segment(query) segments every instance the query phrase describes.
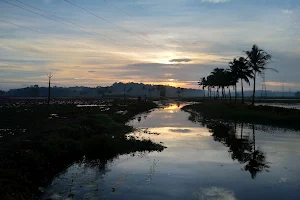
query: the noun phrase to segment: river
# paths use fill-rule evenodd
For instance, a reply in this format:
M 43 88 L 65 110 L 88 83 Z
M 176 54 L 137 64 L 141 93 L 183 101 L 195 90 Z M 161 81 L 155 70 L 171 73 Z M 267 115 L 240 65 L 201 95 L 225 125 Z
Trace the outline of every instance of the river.
M 279 129 L 262 128 L 256 125 L 215 122 L 209 122 L 196 115 L 192 115 L 181 110 L 182 104 L 171 103 L 163 108 L 156 109 L 149 113 L 139 115 L 129 123 L 140 130 L 130 135 L 139 138 L 149 138 L 156 142 L 162 142 L 167 148 L 163 152 L 138 153 L 120 156 L 104 166 L 99 166 L 90 164 L 76 163 L 69 167 L 54 179 L 50 185 L 46 187 L 41 199 L 128 199 L 132 200 L 145 199 L 165 200 L 169 199 L 222 200 L 284 199 L 295 200 L 300 198 L 300 133 Z

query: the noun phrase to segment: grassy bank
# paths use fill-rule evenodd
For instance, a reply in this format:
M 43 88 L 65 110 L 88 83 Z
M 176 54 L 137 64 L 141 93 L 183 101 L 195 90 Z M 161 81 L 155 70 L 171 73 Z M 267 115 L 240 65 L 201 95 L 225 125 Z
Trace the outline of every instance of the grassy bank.
M 279 98 L 275 97 L 271 98 L 257 98 L 255 99 L 255 103 L 277 103 L 292 104 L 296 104 L 300 103 L 300 98 Z M 216 100 L 215 98 L 211 98 L 211 99 L 207 97 L 206 98 L 202 97 L 173 97 L 169 99 L 171 99 L 190 102 L 200 102 L 212 100 Z M 246 97 L 245 100 L 245 102 L 250 104 L 252 102 L 252 98 Z M 237 100 L 240 104 L 242 101 L 242 99 L 241 98 L 237 98 Z M 226 101 L 230 102 L 230 99 L 227 97 Z M 234 97 L 233 96 L 232 101 L 234 101 Z
M 183 107 L 184 110 L 189 111 L 194 111 L 199 113 L 204 117 L 202 118 L 213 119 L 232 120 L 238 122 L 253 123 L 265 125 L 270 125 L 278 127 L 286 128 L 290 128 L 300 130 L 300 110 L 268 106 L 255 106 L 229 103 L 218 101 L 204 101 L 204 102 Z
M 131 132 L 133 128 L 124 124 L 130 119 L 137 114 L 155 108 L 156 104 L 149 102 L 139 103 L 135 101 L 112 100 L 99 103 L 101 106 L 91 107 L 78 107 L 72 104 L 67 105 L 61 104 L 56 104 L 49 107 L 42 103 L 39 105 L 35 103 L 25 102 L 14 102 L 0 108 L 1 117 L 0 140 L 0 199 L 38 199 L 39 193 L 39 187 L 43 187 L 51 181 L 55 175 L 72 163 L 81 159 L 85 155 L 88 161 L 96 159 L 104 164 L 109 160 L 121 154 L 139 151 L 163 150 L 163 146 L 153 143 L 148 140 L 138 141 L 132 138 L 128 139 L 125 134 Z

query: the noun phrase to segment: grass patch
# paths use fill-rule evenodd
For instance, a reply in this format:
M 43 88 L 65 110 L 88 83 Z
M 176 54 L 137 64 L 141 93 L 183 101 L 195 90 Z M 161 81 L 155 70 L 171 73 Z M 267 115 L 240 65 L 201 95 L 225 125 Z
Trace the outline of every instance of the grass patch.
M 259 124 L 266 125 L 270 125 L 278 127 L 295 129 L 296 130 L 300 130 L 300 123 L 299 125 L 300 117 L 300 110 L 269 106 L 256 106 L 237 104 L 232 103 L 232 104 L 219 101 L 204 101 L 204 102 L 197 104 L 190 105 L 183 107 L 184 110 L 189 111 L 194 111 L 200 113 L 204 118 L 213 119 L 232 120 L 238 122 L 254 123 Z
M 74 104 L 65 105 L 63 104 L 56 104 L 48 106 L 43 104 L 19 103 L 12 105 L 6 102 L 6 106 L 0 108 L 1 117 L 0 140 L 0 199 L 38 199 L 39 195 L 38 188 L 44 186 L 50 182 L 54 176 L 74 162 L 81 160 L 83 156 L 91 160 L 95 159 L 101 160 L 101 164 L 105 163 L 109 160 L 121 154 L 139 151 L 160 151 L 165 148 L 148 140 L 139 141 L 132 138 L 127 138 L 126 133 L 130 132 L 134 129 L 125 123 L 139 113 L 149 111 L 157 106 L 152 102 L 139 102 L 132 100 L 117 100 L 107 101 L 103 110 L 103 100 L 101 106 L 89 107 L 78 107 Z

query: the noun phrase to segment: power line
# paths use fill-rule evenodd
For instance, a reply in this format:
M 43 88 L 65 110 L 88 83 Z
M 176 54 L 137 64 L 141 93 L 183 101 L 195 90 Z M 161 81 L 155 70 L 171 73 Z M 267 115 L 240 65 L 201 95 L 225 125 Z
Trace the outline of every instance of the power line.
M 45 15 L 40 14 L 31 10 L 25 8 L 12 3 L 10 3 L 4 0 L 0 0 L 1 1 L 11 5 L 27 11 L 54 21 L 71 27 L 76 29 L 77 30 L 82 31 L 86 33 L 90 34 L 89 32 L 82 30 L 63 22 L 56 20 Z M 71 41 L 67 39 L 61 38 L 39 31 L 34 30 L 26 27 L 9 22 L 4 20 L 0 20 L 0 21 L 29 30 L 42 34 L 46 35 L 50 35 L 50 36 L 55 38 L 58 39 L 79 44 L 85 47 L 98 51 L 98 49 L 93 48 L 83 44 Z M 147 40 L 138 35 L 119 26 L 114 24 L 111 22 L 83 8 L 66 0 L 65 1 L 91 14 L 96 16 L 105 21 L 112 24 L 117 27 L 122 29 L 127 32 L 129 32 L 135 35 L 136 35 L 142 39 L 147 41 L 149 40 Z M 52 14 L 30 5 L 22 2 L 18 0 L 15 1 L 17 1 L 32 8 L 36 9 L 42 12 L 46 13 L 50 15 L 58 18 L 69 23 L 82 28 L 87 29 L 79 25 L 74 24 L 74 23 Z M 113 55 L 112 53 L 104 52 L 105 53 Z M 123 45 L 115 41 L 118 45 Z M 206 67 L 208 66 L 201 64 L 200 64 L 198 64 Z M 128 60 L 128 58 L 124 58 L 127 60 Z M 152 43 L 154 42 L 149 41 L 150 42 Z M 132 50 L 131 48 L 127 46 L 129 48 Z M 125 57 L 119 56 L 123 58 Z M 95 33 L 98 34 L 100 33 Z
M 115 4 L 107 0 L 103 0 L 107 3 L 119 10 L 125 14 L 130 17 L 138 20 L 142 24 L 146 27 L 150 29 L 163 36 L 164 37 L 168 38 L 171 42 L 172 41 L 178 45 L 182 47 L 185 47 L 183 46 L 175 40 L 174 40 L 171 38 L 167 36 L 166 36 L 161 32 L 153 28 L 152 28 L 148 25 L 142 22 L 140 21 L 142 20 L 139 20 L 134 16 L 130 14 L 123 9 L 119 7 Z
M 147 54 L 142 52 L 138 52 L 137 49 L 131 47 L 127 45 L 119 43 L 119 42 L 109 37 L 106 37 L 99 33 L 91 30 L 87 28 L 80 25 L 74 23 L 70 21 L 53 14 L 46 11 L 40 9 L 36 7 L 29 4 L 23 2 L 19 0 L 14 0 L 22 4 L 37 10 L 39 11 L 47 14 L 57 18 L 68 23 L 72 24 L 74 26 L 71 26 L 65 23 L 63 23 L 59 21 L 55 20 L 51 18 L 46 17 L 45 15 L 41 15 L 37 13 L 33 12 L 34 13 L 47 18 L 63 24 L 72 27 L 73 29 L 75 25 L 75 28 L 75 29 L 86 33 L 91 34 L 91 32 L 97 35 L 99 35 L 105 40 L 118 45 L 121 46 L 122 46 L 135 52 L 140 53 L 144 55 L 148 55 Z M 156 59 L 158 59 L 152 56 L 154 55 L 150 55 L 152 58 Z M 77 27 L 83 28 L 81 29 L 76 28 Z M 31 12 L 31 11 L 26 9 L 26 10 Z M 22 8 L 22 9 L 24 8 L 20 7 L 18 8 Z M 15 4 L 10 4 L 13 5 Z M 87 30 L 89 31 L 84 31 Z M 82 30 L 83 29 L 85 30 Z
M 1 1 L 11 5 L 27 11 L 46 18 L 53 21 L 57 22 L 75 29 L 82 32 L 92 35 L 94 35 L 89 32 L 78 28 L 76 26 L 86 29 L 88 29 L 82 26 L 81 26 L 57 16 L 33 6 L 23 2 L 19 0 L 15 0 L 18 2 L 22 4 L 40 11 L 41 12 L 45 13 L 67 22 L 73 25 L 70 25 L 68 24 L 49 17 L 45 15 L 41 14 L 25 8 L 15 4 L 8 2 L 4 0 L 0 0 Z M 122 29 L 127 32 L 129 31 L 117 25 L 85 9 L 77 5 L 72 3 L 67 0 L 64 0 L 72 5 L 84 10 L 85 11 L 91 14 L 96 16 L 105 21 L 112 24 L 117 27 Z M 126 48 L 134 51 L 137 52 L 137 51 L 127 45 L 122 44 L 110 38 L 104 38 L 106 37 L 102 35 L 97 32 L 91 31 L 92 32 L 99 35 L 104 39 L 108 41 L 124 47 Z M 149 40 L 147 40 L 138 35 L 138 37 L 147 41 Z M 144 55 L 148 55 L 147 54 L 142 52 L 138 52 Z M 214 62 L 216 61 L 209 59 L 208 59 L 206 59 Z M 151 55 L 150 55 L 152 58 L 157 59 Z M 136 34 L 132 32 L 130 32 L 133 34 Z M 206 65 L 200 64 L 201 65 L 205 66 Z M 152 43 L 154 42 L 148 41 Z
M 137 37 L 139 37 L 139 38 L 160 48 L 166 50 L 165 48 L 147 39 L 146 39 L 138 34 L 131 31 L 116 24 L 96 14 L 82 7 L 67 0 L 63 0 L 68 3 L 69 3 L 69 4 L 74 6 L 89 13 L 89 14 L 93 15 L 102 20 L 120 29 L 121 29 L 126 32 Z M 168 51 L 178 56 L 182 56 L 180 55 L 175 52 L 174 52 L 167 50 Z
M 111 2 L 107 0 L 103 0 L 108 4 L 109 4 L 122 12 L 128 16 L 134 19 L 137 19 L 142 24 L 149 29 L 150 29 L 163 36 L 163 37 L 167 37 L 170 40 L 174 42 L 178 45 L 184 48 L 186 48 L 175 40 L 173 40 L 173 39 L 169 37 L 164 35 L 164 34 L 157 30 L 152 28 L 148 25 L 144 23 L 140 20 L 139 20 L 135 17 L 119 7 L 115 4 L 114 4 Z M 208 60 L 215 62 L 215 60 L 207 59 Z M 178 55 L 182 56 L 181 54 Z
M 1 1 L 11 5 L 27 11 L 43 17 L 44 17 L 53 21 L 55 21 L 64 25 L 66 25 L 70 27 L 75 28 L 77 30 L 81 31 L 83 30 L 79 29 L 66 23 L 64 23 L 60 21 L 56 20 L 44 15 L 38 13 L 33 11 L 17 5 L 6 1 L 4 0 L 0 0 Z M 62 39 L 61 38 L 54 36 L 51 36 L 56 38 L 58 38 L 56 39 Z M 114 54 L 106 52 L 103 52 L 109 54 L 114 55 Z M 84 32 L 90 34 L 90 33 L 86 31 L 82 31 Z M 51 34 L 43 33 L 42 34 L 50 35 Z M 93 48 L 91 49 L 96 50 L 98 51 L 99 50 Z M 23 28 L 25 27 L 22 26 L 18 26 Z M 85 45 L 84 46 L 90 48 L 92 47 L 89 47 Z M 17 24 L 10 23 L 11 24 L 15 25 Z M 31 30 L 33 29 L 27 28 L 25 28 Z M 126 58 L 124 59 L 128 60 L 130 59 Z M 10 22 L 4 21 L 7 23 L 8 23 Z M 63 39 L 61 40 L 66 40 L 68 39 Z M 36 31 L 34 30 L 34 32 L 38 32 Z M 41 33 L 40 30 L 39 33 Z M 3 21 L 5 20 L 0 20 Z M 82 43 L 81 45 L 83 45 Z M 120 57 L 122 57 L 121 55 Z
M 88 34 L 90 34 L 90 33 L 83 30 L 77 28 L 68 24 L 57 20 L 47 16 L 33 11 L 18 5 L 14 4 L 10 2 L 8 2 L 4 0 L 0 0 L 1 1 L 3 2 L 19 8 L 35 14 L 43 17 L 48 19 L 62 24 L 73 28 L 79 31 L 82 31 Z
M 1 20 L 0 18 L 0 22 L 8 23 L 9 24 L 20 27 L 24 29 L 25 29 L 35 32 L 40 33 L 38 34 L 48 35 L 56 39 L 57 39 L 73 43 L 78 44 L 84 47 L 94 50 L 98 51 L 98 49 L 79 43 L 63 38 L 61 38 L 56 36 L 50 35 L 52 34 L 45 33 L 41 31 L 36 30 L 20 25 L 10 22 L 9 22 L 5 20 Z M 107 52 L 105 52 L 101 51 L 104 53 L 114 55 L 114 54 Z M 129 60 L 129 59 L 122 56 L 119 56 L 127 60 Z

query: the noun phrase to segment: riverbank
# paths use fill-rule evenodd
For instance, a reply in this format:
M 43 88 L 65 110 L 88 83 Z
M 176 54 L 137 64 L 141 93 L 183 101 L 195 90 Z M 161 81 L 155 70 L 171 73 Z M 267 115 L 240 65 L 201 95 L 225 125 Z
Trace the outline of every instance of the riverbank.
M 299 125 L 300 117 L 300 110 L 269 106 L 257 106 L 228 103 L 220 101 L 207 101 L 200 103 L 184 106 L 186 107 L 181 108 L 186 111 L 191 111 L 195 112 L 200 113 L 203 119 L 213 119 L 230 120 L 238 122 L 253 123 L 264 125 L 269 125 L 284 128 L 289 128 L 297 130 L 300 130 L 300 123 Z
M 300 98 L 275 98 L 277 97 L 271 98 L 257 98 L 255 99 L 255 103 L 274 103 L 291 104 L 299 104 L 300 102 Z M 182 101 L 189 102 L 199 102 L 216 100 L 218 99 L 206 97 L 171 97 L 173 98 L 168 98 L 170 99 Z M 246 99 L 245 97 L 245 101 L 247 104 L 251 104 L 252 102 L 252 98 L 247 97 Z M 241 104 L 242 100 L 241 98 L 237 98 L 237 102 Z M 227 96 L 227 100 L 226 98 L 225 101 L 230 102 L 230 100 Z M 234 102 L 235 100 L 233 96 L 231 101 Z M 157 100 L 159 100 L 158 98 Z
M 56 104 L 48 106 L 44 104 L 35 104 L 20 102 L 14 102 L 5 106 L 0 108 L 1 118 L 0 137 L 0 153 L 1 157 L 0 166 L 0 199 L 38 199 L 43 186 L 47 184 L 60 172 L 73 163 L 81 160 L 85 155 L 85 161 L 96 160 L 102 165 L 107 163 L 111 159 L 119 155 L 139 151 L 162 151 L 164 147 L 149 140 L 136 140 L 133 138 L 127 138 L 126 134 L 134 130 L 125 123 L 137 114 L 148 111 L 158 106 L 152 102 L 138 102 L 135 100 L 110 100 L 88 105 L 77 106 L 76 104 Z

